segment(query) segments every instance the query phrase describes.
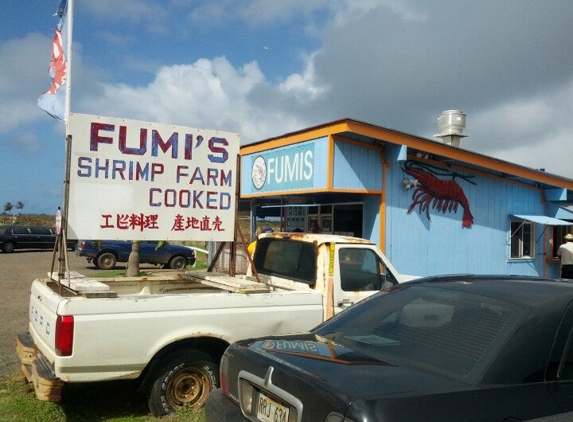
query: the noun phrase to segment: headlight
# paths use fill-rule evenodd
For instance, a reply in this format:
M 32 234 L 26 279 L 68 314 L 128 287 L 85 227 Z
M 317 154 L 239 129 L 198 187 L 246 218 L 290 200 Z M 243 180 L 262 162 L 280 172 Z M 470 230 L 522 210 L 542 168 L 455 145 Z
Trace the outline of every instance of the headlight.
M 248 414 L 253 414 L 254 387 L 248 382 L 241 379 L 239 387 L 239 395 L 241 404 L 240 405 L 244 412 Z

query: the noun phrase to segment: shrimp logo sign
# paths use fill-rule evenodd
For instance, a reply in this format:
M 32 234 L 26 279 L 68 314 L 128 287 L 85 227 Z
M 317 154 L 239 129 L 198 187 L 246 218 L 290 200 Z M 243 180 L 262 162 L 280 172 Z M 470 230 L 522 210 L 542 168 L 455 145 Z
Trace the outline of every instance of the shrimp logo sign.
M 259 191 L 264 185 L 266 178 L 267 173 L 267 169 L 265 160 L 262 156 L 258 156 L 253 162 L 252 171 L 252 178 L 253 186 Z
M 69 229 L 71 238 L 138 240 L 171 240 L 232 241 L 234 237 L 237 175 L 236 167 L 240 141 L 239 134 L 154 123 L 71 113 L 68 134 L 71 138 L 70 155 Z

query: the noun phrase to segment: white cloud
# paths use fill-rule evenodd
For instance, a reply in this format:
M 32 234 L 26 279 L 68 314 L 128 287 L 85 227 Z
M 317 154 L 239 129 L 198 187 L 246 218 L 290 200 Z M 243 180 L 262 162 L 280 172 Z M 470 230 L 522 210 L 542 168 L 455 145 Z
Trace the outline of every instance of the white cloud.
M 569 157 L 573 157 L 573 123 L 571 119 L 573 112 L 573 78 L 568 84 L 556 91 L 552 90 L 521 100 L 502 103 L 478 113 L 468 116 L 468 132 L 470 137 L 464 140 L 462 145 L 470 149 L 533 168 L 543 168 L 548 172 L 573 178 L 573 166 Z
M 10 136 L 14 137 L 12 132 L 32 131 L 38 129 L 33 125 L 50 124 L 57 122 L 36 105 L 38 97 L 49 89 L 51 83 L 51 79 L 48 73 L 52 38 L 36 33 L 32 33 L 22 38 L 15 38 L 0 44 L 0 57 L 4 58 L 3 64 L 0 68 L 0 135 L 6 135 L 0 138 L 0 142 L 10 142 Z M 74 85 L 79 84 L 75 90 L 81 96 L 85 91 L 94 92 L 93 85 L 94 79 L 106 76 L 96 65 L 86 69 L 82 63 L 82 47 L 80 43 L 74 41 L 73 75 Z M 63 130 L 64 126 L 58 123 L 55 131 Z
M 4 57 L 3 64 L 0 68 L 0 109 L 0 133 L 4 133 L 23 125 L 31 123 L 45 113 L 36 105 L 36 101 L 40 94 L 48 89 L 50 84 L 50 79 L 47 72 L 50 56 L 49 46 L 51 42 L 48 38 L 36 33 L 33 33 L 24 38 L 10 40 L 0 45 L 0 57 Z
M 243 139 L 258 140 L 262 136 L 280 133 L 281 127 L 291 129 L 295 126 L 290 122 L 298 120 L 289 116 L 279 109 L 274 110 L 265 105 L 250 101 L 250 97 L 259 89 L 270 89 L 271 95 L 276 95 L 276 89 L 269 86 L 256 63 L 249 63 L 240 68 L 233 67 L 225 57 L 218 57 L 213 60 L 201 59 L 189 65 L 164 66 L 158 72 L 153 82 L 143 87 L 133 87 L 123 84 L 104 84 L 103 96 L 83 98 L 78 107 L 90 113 L 111 116 L 163 122 L 202 128 L 236 131 L 240 133 Z
M 331 6 L 337 5 L 333 9 L 334 18 L 331 21 L 337 26 L 344 26 L 355 22 L 359 22 L 376 9 L 383 9 L 391 11 L 400 20 L 405 20 L 420 21 L 426 18 L 425 14 L 420 11 L 408 1 L 400 0 L 344 0 L 337 3 L 333 2 L 327 3 Z
M 15 98 L 7 103 L 0 104 L 0 114 L 2 117 L 0 120 L 0 133 L 7 133 L 24 125 L 32 123 L 38 120 L 42 116 L 47 114 L 37 106 L 35 100 L 26 101 L 18 98 Z
M 314 65 L 314 59 L 317 53 L 311 55 L 304 58 L 305 66 L 302 73 L 297 73 L 289 75 L 279 86 L 280 93 L 281 92 L 288 95 L 293 95 L 302 103 L 307 103 L 320 97 L 326 93 L 329 88 L 318 84 Z

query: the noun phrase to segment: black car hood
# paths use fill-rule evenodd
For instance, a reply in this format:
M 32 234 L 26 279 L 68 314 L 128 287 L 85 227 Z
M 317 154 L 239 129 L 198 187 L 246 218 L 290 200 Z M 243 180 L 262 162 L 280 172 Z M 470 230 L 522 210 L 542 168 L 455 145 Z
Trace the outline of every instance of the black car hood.
M 418 370 L 389 364 L 313 334 L 274 337 L 251 342 L 248 346 L 251 350 L 265 355 L 276 363 L 305 374 L 312 380 L 325 382 L 340 395 L 345 396 L 349 402 L 359 398 L 364 399 L 374 399 L 382 397 L 433 394 L 478 388 L 468 383 Z

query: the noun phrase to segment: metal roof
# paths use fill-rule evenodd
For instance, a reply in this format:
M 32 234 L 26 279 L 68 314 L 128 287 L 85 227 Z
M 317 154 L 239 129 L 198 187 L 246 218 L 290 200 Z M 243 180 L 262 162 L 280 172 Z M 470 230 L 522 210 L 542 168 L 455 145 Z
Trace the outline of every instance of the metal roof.
M 543 189 L 560 188 L 573 191 L 573 179 L 564 177 L 499 159 L 462 148 L 448 145 L 438 141 L 348 118 L 344 118 L 249 144 L 241 147 L 241 155 L 245 155 L 250 153 L 306 141 L 320 137 L 331 136 L 358 141 L 366 144 L 383 146 L 387 143 L 407 146 L 409 154 L 417 153 L 428 154 L 435 160 L 450 165 L 487 173 L 502 178 L 536 186 Z

